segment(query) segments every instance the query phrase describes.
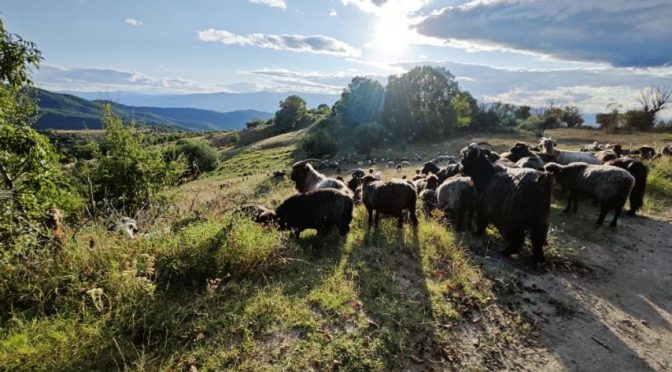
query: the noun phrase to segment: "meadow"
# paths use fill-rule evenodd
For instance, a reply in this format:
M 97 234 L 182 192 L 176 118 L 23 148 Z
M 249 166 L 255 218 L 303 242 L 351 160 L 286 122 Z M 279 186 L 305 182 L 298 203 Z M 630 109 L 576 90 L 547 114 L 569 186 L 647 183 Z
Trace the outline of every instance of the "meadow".
M 494 228 L 482 239 L 467 233 L 457 233 L 434 217 L 421 215 L 417 230 L 407 224 L 400 231 L 392 219 L 382 219 L 379 230 L 367 227 L 364 207 L 358 206 L 349 236 L 317 237 L 314 231 L 305 231 L 298 240 L 286 233 L 258 225 L 234 212 L 240 204 L 252 202 L 274 207 L 294 192 L 291 180 L 271 177 L 274 170 L 285 169 L 303 154 L 296 148 L 301 130 L 238 146 L 227 144 L 219 147 L 223 160 L 216 171 L 168 191 L 174 204 L 162 214 L 139 216 L 140 234 L 133 240 L 95 224 L 68 228 L 68 239 L 56 256 L 44 251 L 24 252 L 25 263 L 4 274 L 0 292 L 14 294 L 14 309 L 3 309 L 3 325 L 0 329 L 0 370 L 85 370 L 98 369 L 151 370 L 465 370 L 573 368 L 574 358 L 586 369 L 598 362 L 636 368 L 646 366 L 654 369 L 670 367 L 669 356 L 659 355 L 648 341 L 670 342 L 671 334 L 664 326 L 672 301 L 662 288 L 671 282 L 670 276 L 660 275 L 651 289 L 645 285 L 654 279 L 634 277 L 629 287 L 612 280 L 640 254 L 644 240 L 661 238 L 671 231 L 672 162 L 667 159 L 651 165 L 650 186 L 643 217 L 625 218 L 617 230 L 591 227 L 597 211 L 585 201 L 578 216 L 560 214 L 564 201 L 554 199 L 546 267 L 540 272 L 532 267 L 528 249 L 510 259 L 499 256 L 503 243 Z M 640 296 L 656 303 L 660 314 L 646 326 L 654 335 L 636 336 L 611 328 L 610 322 L 622 323 L 596 304 L 613 302 L 614 286 L 620 286 L 618 295 L 630 299 Z M 527 134 L 510 133 L 493 135 L 470 135 L 404 149 L 377 149 L 372 156 L 389 157 L 420 152 L 456 154 L 466 143 L 485 141 L 502 151 L 518 140 L 533 141 Z M 595 131 L 562 129 L 549 132 L 566 148 L 592 142 L 631 141 L 633 146 L 671 141 L 669 133 L 611 136 Z M 669 257 L 669 239 L 652 248 L 642 266 Z M 385 179 L 413 174 L 420 161 L 401 171 L 377 166 Z M 586 344 L 557 334 L 558 328 L 573 336 L 589 328 Z M 591 302 L 577 288 L 584 283 L 593 289 Z M 217 135 L 202 137 L 217 144 Z M 623 356 L 613 358 L 613 349 Z

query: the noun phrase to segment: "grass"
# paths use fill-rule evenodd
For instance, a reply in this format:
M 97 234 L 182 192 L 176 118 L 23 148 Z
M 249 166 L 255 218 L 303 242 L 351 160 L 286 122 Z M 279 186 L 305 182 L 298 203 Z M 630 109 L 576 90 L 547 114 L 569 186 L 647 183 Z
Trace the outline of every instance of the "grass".
M 206 370 L 325 370 L 339 368 L 345 370 L 492 369 L 512 368 L 507 363 L 507 354 L 532 340 L 533 327 L 507 307 L 496 281 L 481 270 L 482 258 L 497 255 L 504 243 L 493 228 L 485 239 L 455 232 L 435 220 L 421 216 L 417 230 L 407 225 L 399 231 L 393 219 L 383 219 L 379 229 L 367 228 L 365 209 L 357 207 L 350 234 L 344 239 L 336 234 L 318 238 L 314 231 L 305 231 L 298 240 L 272 228 L 258 226 L 232 212 L 243 201 L 275 206 L 294 191 L 288 179 L 273 179 L 269 172 L 287 167 L 294 161 L 295 145 L 285 137 L 225 152 L 219 168 L 203 178 L 178 187 L 176 205 L 151 226 L 141 226 L 146 235 L 134 240 L 106 231 L 103 226 L 89 225 L 74 233 L 64 246 L 18 254 L 3 251 L 0 265 L 0 370 L 46 370 L 109 369 L 170 370 L 196 368 Z M 562 201 L 555 201 L 552 213 L 552 229 L 546 251 L 551 269 L 575 268 L 573 258 L 583 242 L 598 238 L 586 222 L 596 217 L 596 210 L 586 205 L 579 216 L 570 218 L 561 215 Z M 513 134 L 452 139 L 440 144 L 420 144 L 403 152 L 455 152 L 467 142 L 488 141 L 500 150 L 519 139 Z M 672 161 L 652 162 L 648 197 L 652 204 L 670 199 L 672 187 Z M 528 271 L 529 248 L 515 261 L 521 271 Z M 414 173 L 410 168 L 401 172 L 380 168 L 386 178 Z M 402 154 L 399 149 L 380 149 L 380 154 Z

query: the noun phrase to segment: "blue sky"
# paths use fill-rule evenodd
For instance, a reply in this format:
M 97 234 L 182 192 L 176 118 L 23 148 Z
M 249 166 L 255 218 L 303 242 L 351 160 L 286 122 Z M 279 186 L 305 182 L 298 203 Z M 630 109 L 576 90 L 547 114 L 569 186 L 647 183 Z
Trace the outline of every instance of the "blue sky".
M 75 91 L 127 91 L 151 93 L 238 92 L 260 91 L 329 93 L 337 95 L 353 76 L 366 74 L 385 83 L 388 75 L 397 74 L 421 64 L 447 66 L 464 86 L 482 100 L 543 105 L 549 101 L 579 104 L 585 111 L 595 112 L 615 103 L 630 108 L 637 90 L 650 85 L 672 86 L 672 0 L 640 0 L 634 3 L 618 0 L 192 0 L 0 0 L 1 15 L 7 29 L 37 43 L 46 60 L 34 75 L 37 84 L 49 89 Z

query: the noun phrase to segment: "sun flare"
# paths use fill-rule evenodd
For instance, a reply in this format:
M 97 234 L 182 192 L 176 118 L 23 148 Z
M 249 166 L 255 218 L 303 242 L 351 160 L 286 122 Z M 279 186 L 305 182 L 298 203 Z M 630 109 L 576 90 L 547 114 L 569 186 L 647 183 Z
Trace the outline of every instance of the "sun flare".
M 406 12 L 396 7 L 388 7 L 379 16 L 375 32 L 373 44 L 375 48 L 380 52 L 391 55 L 397 55 L 406 51 L 411 41 L 412 32 Z

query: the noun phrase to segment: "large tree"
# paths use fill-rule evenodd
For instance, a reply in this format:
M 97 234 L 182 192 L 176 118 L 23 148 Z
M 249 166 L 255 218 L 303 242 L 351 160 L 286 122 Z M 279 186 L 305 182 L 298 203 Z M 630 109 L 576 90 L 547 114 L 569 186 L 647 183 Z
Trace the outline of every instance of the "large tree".
M 274 121 L 276 127 L 280 132 L 288 131 L 294 128 L 307 114 L 306 101 L 298 95 L 291 95 L 279 103 L 280 110 L 276 111 Z
M 390 76 L 387 87 L 383 111 L 383 124 L 395 133 L 412 139 L 417 138 L 427 139 L 446 134 L 458 126 L 458 116 L 453 106 L 454 100 L 459 92 L 458 85 L 453 75 L 444 68 L 425 66 L 415 68 L 410 71 L 399 76 Z
M 640 91 L 637 100 L 640 106 L 638 109 L 627 111 L 625 120 L 627 126 L 642 130 L 646 130 L 651 128 L 655 125 L 656 115 L 666 107 L 672 100 L 672 89 L 665 87 L 652 87 Z
M 343 92 L 340 99 L 335 105 L 336 114 L 340 115 L 342 123 L 350 127 L 354 127 L 362 123 L 366 123 L 379 121 L 383 105 L 383 101 L 385 96 L 385 89 L 378 81 L 365 77 L 358 77 L 354 78 Z

